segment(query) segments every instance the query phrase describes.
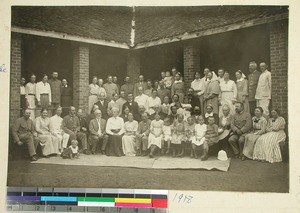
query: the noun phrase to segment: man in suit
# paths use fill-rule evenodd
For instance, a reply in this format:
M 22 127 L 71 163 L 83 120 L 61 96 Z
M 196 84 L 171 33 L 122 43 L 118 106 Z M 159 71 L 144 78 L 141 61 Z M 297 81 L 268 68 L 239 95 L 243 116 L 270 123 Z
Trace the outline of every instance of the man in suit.
M 98 102 L 97 102 L 94 104 L 98 106 L 100 111 L 101 111 L 102 117 L 103 119 L 107 120 L 109 118 L 108 113 L 108 102 L 109 101 L 105 100 L 105 95 L 104 93 L 100 93 L 98 96 Z
M 80 130 L 80 123 L 79 119 L 76 115 L 76 109 L 74 106 L 70 106 L 69 113 L 69 115 L 68 115 L 63 118 L 62 127 L 63 131 L 68 134 L 70 135 L 70 140 L 77 140 L 81 143 L 84 155 L 85 154 L 89 154 L 86 134 L 82 133 Z
M 135 120 L 137 120 L 138 119 L 139 107 L 137 102 L 133 101 L 133 94 L 131 93 L 129 93 L 127 97 L 127 102 L 124 103 L 122 109 L 122 113 L 126 107 L 128 107 L 130 111 L 131 113 L 132 111 Z
M 251 114 L 253 118 L 254 115 L 254 110 L 256 106 L 256 98 L 255 100 L 256 91 L 259 79 L 261 73 L 257 70 L 257 65 L 255 61 L 251 61 L 249 64 L 249 69 L 250 73 L 248 76 L 248 84 L 249 82 L 248 89 L 248 97 L 250 110 L 250 114 Z
M 80 131 L 86 134 L 87 136 L 88 134 L 88 124 L 86 118 L 84 117 L 82 109 L 78 109 L 77 115 L 79 119 L 80 127 Z
M 144 76 L 142 75 L 140 75 L 139 78 L 139 82 L 135 83 L 134 86 L 134 97 L 138 96 L 139 92 L 138 93 L 139 87 L 140 87 L 144 88 L 143 89 L 144 92 L 147 88 L 147 84 L 144 80 Z
M 90 121 L 89 126 L 90 137 L 91 147 L 91 153 L 94 154 L 95 154 L 97 148 L 98 142 L 99 144 L 102 140 L 101 153 L 102 154 L 106 153 L 105 152 L 106 147 L 108 139 L 108 136 L 105 131 L 106 127 L 106 119 L 105 121 L 102 117 L 101 119 L 101 111 L 98 109 L 94 111 L 95 118 Z

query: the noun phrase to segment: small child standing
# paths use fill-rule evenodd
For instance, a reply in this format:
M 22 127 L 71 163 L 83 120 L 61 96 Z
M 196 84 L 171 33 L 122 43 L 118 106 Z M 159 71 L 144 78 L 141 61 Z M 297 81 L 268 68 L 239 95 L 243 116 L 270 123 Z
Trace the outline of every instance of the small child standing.
M 199 123 L 195 125 L 195 134 L 192 138 L 192 147 L 191 158 L 195 157 L 196 159 L 198 158 L 198 154 L 200 150 L 201 146 L 204 142 L 205 140 L 205 136 L 207 127 L 205 123 L 204 124 L 204 119 L 202 115 L 200 115 L 198 119 L 198 121 Z
M 165 85 L 167 89 L 171 89 L 172 83 L 173 83 L 173 79 L 170 72 L 168 71 L 167 70 L 165 78 L 163 80 Z
M 184 141 L 185 137 L 185 126 L 184 117 L 182 114 L 178 114 L 178 117 L 176 121 L 175 119 L 173 126 L 173 130 L 172 141 L 171 141 L 173 148 L 173 157 L 182 157 L 181 153 L 182 147 L 182 141 Z
M 155 120 L 151 121 L 150 129 L 150 133 L 148 139 L 148 149 L 150 149 L 150 152 L 149 157 L 152 158 L 154 157 L 154 154 L 157 148 L 161 149 L 163 134 L 162 128 L 163 130 L 163 122 L 160 118 L 160 116 L 159 114 L 155 114 Z
M 71 143 L 71 145 L 65 149 L 64 150 L 61 155 L 62 158 L 65 159 L 70 159 L 79 158 L 78 145 L 78 141 L 76 140 L 72 140 Z
M 190 152 L 191 156 L 193 152 L 192 151 L 191 142 L 193 137 L 195 133 L 195 123 L 194 118 L 190 116 L 190 117 L 187 118 L 187 122 L 185 128 L 185 139 L 182 144 L 182 148 L 181 155 L 184 156 L 186 148 L 189 148 L 191 150 L 191 154 Z
M 218 125 L 215 124 L 215 118 L 211 116 L 208 119 L 207 129 L 206 132 L 205 136 L 205 140 L 203 144 L 203 155 L 201 156 L 201 160 L 204 161 L 208 159 L 208 155 L 209 147 L 210 147 L 217 144 L 219 140 L 218 131 Z
M 163 133 L 162 144 L 162 154 L 167 153 L 165 154 L 169 154 L 170 148 L 172 137 L 172 128 L 171 123 L 169 118 L 165 118 L 164 121 L 163 130 L 162 128 Z M 167 145 L 167 150 L 165 153 L 165 148 Z

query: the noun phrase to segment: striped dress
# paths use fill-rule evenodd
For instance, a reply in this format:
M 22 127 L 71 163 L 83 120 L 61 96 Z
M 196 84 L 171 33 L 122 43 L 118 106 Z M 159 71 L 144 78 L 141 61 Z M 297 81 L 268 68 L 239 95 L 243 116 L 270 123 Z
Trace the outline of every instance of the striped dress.
M 284 142 L 286 138 L 286 135 L 284 131 L 285 125 L 285 119 L 282 117 L 278 117 L 274 122 L 271 118 L 269 121 L 269 125 L 267 129 L 268 133 L 264 134 L 260 137 L 258 138 L 254 148 L 253 155 L 253 159 L 256 160 L 263 160 L 267 161 L 271 163 L 277 162 L 281 162 L 282 160 L 281 152 L 279 144 L 280 142 Z

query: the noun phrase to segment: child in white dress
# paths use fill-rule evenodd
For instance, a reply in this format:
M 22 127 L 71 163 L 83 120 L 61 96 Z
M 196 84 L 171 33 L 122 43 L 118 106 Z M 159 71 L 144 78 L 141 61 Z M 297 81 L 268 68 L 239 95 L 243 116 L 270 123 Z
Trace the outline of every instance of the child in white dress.
M 172 128 L 171 123 L 169 118 L 165 118 L 164 121 L 163 127 L 162 132 L 163 130 L 162 148 L 162 154 L 166 153 L 165 152 L 165 148 L 167 145 L 167 149 L 166 154 L 169 154 L 170 148 L 172 137 Z
M 148 149 L 150 149 L 150 152 L 149 157 L 152 158 L 154 157 L 154 154 L 157 148 L 161 149 L 161 144 L 163 136 L 163 130 L 162 132 L 163 126 L 163 122 L 160 118 L 160 115 L 158 114 L 155 115 L 155 120 L 151 121 L 150 129 L 150 133 L 148 139 Z
M 191 157 L 195 157 L 197 159 L 199 155 L 198 154 L 201 149 L 201 145 L 203 144 L 205 140 L 206 128 L 206 124 L 204 124 L 204 119 L 202 115 L 200 115 L 198 119 L 198 121 L 199 123 L 195 125 L 195 136 L 192 137 L 192 150 Z

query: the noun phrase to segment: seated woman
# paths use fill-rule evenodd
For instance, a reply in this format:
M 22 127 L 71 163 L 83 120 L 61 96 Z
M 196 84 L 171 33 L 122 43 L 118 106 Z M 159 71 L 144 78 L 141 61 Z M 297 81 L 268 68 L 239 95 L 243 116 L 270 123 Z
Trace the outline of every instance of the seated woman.
M 108 140 L 108 142 L 106 150 L 106 154 L 109 156 L 115 156 L 119 157 L 123 155 L 122 146 L 122 136 L 124 132 L 124 120 L 120 117 L 118 117 L 119 112 L 119 108 L 115 107 L 114 106 L 111 110 L 113 116 L 107 120 L 106 131 L 109 137 Z
M 254 111 L 255 116 L 252 119 L 252 131 L 245 136 L 245 141 L 243 150 L 243 154 L 241 159 L 244 160 L 247 158 L 252 159 L 253 157 L 253 151 L 256 140 L 262 135 L 266 132 L 267 122 L 267 121 L 263 115 L 263 109 L 260 107 L 256 107 Z
M 136 154 L 136 135 L 138 128 L 138 122 L 133 119 L 134 118 L 132 112 L 128 113 L 128 120 L 124 125 L 124 129 L 125 133 L 123 137 L 122 138 L 122 146 L 123 152 L 125 155 L 126 156 L 135 156 Z
M 271 112 L 271 117 L 268 124 L 267 129 L 267 133 L 264 134 L 258 138 L 256 143 L 254 147 L 253 156 L 253 160 L 264 161 L 266 161 L 272 163 L 277 162 L 281 162 L 282 160 L 281 152 L 280 147 L 280 143 L 284 142 L 286 138 L 286 135 L 284 131 L 286 122 L 284 118 L 280 116 L 279 115 L 279 110 L 274 108 Z
M 39 141 L 42 148 L 42 152 L 44 157 L 48 158 L 50 156 L 48 155 L 56 154 L 60 154 L 59 149 L 59 138 L 51 134 L 50 129 L 50 119 L 48 116 L 48 110 L 44 108 L 41 111 L 41 116 L 37 117 L 36 120 L 35 126 Z
M 231 108 L 226 104 L 225 103 L 222 107 L 222 113 L 220 113 L 219 126 L 218 130 L 219 136 L 219 142 L 218 142 L 220 151 L 221 150 L 224 150 L 227 154 L 227 156 L 229 156 L 233 155 L 233 153 L 229 144 L 228 145 L 228 140 L 230 136 L 231 130 L 231 123 L 233 119 L 232 115 L 231 114 Z
M 148 139 L 148 149 L 150 149 L 150 152 L 149 157 L 152 158 L 154 157 L 154 154 L 157 149 L 157 148 L 161 149 L 161 144 L 163 136 L 163 120 L 160 119 L 160 115 L 159 114 L 155 114 L 155 120 L 151 121 L 149 138 Z

